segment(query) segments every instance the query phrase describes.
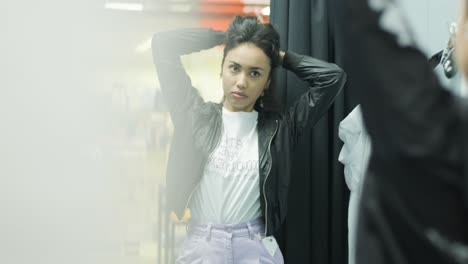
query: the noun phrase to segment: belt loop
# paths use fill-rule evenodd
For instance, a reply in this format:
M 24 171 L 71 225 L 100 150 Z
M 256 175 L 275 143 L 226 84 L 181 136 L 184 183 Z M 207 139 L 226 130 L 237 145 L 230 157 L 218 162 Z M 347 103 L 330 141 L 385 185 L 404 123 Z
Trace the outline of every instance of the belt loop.
M 210 224 L 207 225 L 207 235 L 206 240 L 209 241 L 211 240 L 212 226 L 211 222 Z
M 247 222 L 247 227 L 249 234 L 250 239 L 252 239 L 252 241 L 255 237 L 255 231 L 253 227 L 252 226 L 251 222 Z

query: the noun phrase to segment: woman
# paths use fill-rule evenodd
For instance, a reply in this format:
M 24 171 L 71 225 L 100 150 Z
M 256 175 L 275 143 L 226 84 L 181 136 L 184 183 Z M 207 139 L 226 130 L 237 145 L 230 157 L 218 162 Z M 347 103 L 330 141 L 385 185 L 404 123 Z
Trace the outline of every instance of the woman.
M 412 39 L 411 32 L 399 10 L 398 1 L 377 1 L 355 0 L 344 10 L 351 15 L 345 20 L 349 50 L 347 62 L 355 90 L 360 99 L 365 123 L 372 141 L 373 152 L 370 161 L 362 198 L 357 239 L 357 263 L 468 263 L 468 105 L 466 99 L 457 97 L 442 87 L 423 53 Z M 464 75 L 468 77 L 467 60 L 466 0 L 463 0 L 463 18 L 457 34 L 457 59 Z
M 181 216 L 188 207 L 192 215 L 188 228 L 189 233 L 177 263 L 283 263 L 283 257 L 273 237 L 274 232 L 278 230 L 286 215 L 287 194 L 291 171 L 293 150 L 298 138 L 308 126 L 314 125 L 327 110 L 345 82 L 345 75 L 339 67 L 307 56 L 279 50 L 279 35 L 271 24 L 262 24 L 254 17 L 235 17 L 226 33 L 205 29 L 189 29 L 155 34 L 152 44 L 155 62 L 162 90 L 168 105 L 174 125 L 174 134 L 167 174 L 168 201 L 170 210 Z M 224 97 L 222 104 L 205 103 L 193 87 L 180 62 L 181 55 L 213 47 L 225 43 L 221 74 Z M 274 106 L 270 103 L 271 79 L 274 70 L 279 64 L 309 83 L 309 89 L 286 111 L 278 113 L 270 110 Z

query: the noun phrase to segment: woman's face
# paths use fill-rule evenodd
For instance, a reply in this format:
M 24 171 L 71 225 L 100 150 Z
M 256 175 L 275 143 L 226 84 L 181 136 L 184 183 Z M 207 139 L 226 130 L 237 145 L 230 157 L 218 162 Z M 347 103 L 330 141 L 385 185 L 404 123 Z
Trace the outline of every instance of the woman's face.
M 456 57 L 457 62 L 465 77 L 468 78 L 468 9 L 468 5 L 467 0 L 461 0 L 461 9 L 460 9 L 462 13 L 460 18 L 460 22 L 458 26 L 458 30 L 457 34 L 455 47 Z
M 228 51 L 225 57 L 222 73 L 224 97 L 225 95 L 224 107 L 231 111 L 244 111 L 248 112 L 252 111 L 257 100 L 262 94 L 264 90 L 268 88 L 269 84 L 269 77 L 271 69 L 270 60 L 262 50 L 256 46 L 250 43 L 244 43 Z

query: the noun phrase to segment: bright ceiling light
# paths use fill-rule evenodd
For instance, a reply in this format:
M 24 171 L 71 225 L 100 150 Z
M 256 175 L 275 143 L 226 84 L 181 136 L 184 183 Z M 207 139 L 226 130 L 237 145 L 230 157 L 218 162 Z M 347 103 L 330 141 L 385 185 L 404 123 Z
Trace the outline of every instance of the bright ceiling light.
M 170 6 L 170 10 L 173 12 L 177 12 L 186 13 L 191 11 L 192 10 L 192 6 L 189 4 L 174 4 Z
M 270 0 L 242 0 L 241 2 L 245 4 L 262 5 L 268 5 L 270 4 Z
M 120 2 L 122 3 L 116 2 L 109 2 L 105 4 L 105 9 L 121 10 L 132 11 L 143 11 L 143 4 L 139 3 L 130 3 Z
M 269 16 L 270 14 L 270 7 L 268 6 L 266 7 L 261 10 L 261 14 L 265 16 Z

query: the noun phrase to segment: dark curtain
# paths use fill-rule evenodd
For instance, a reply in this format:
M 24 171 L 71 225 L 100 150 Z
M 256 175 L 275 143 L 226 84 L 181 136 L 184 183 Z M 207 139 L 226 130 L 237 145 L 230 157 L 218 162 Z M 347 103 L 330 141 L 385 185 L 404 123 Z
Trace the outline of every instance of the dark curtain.
M 348 250 L 347 212 L 349 193 L 344 179 L 343 168 L 337 157 L 343 144 L 338 137 L 338 128 L 339 124 L 356 104 L 349 100 L 348 92 L 346 86 L 328 112 L 309 132 L 303 136 L 295 155 L 295 169 L 292 179 L 290 189 L 287 219 L 281 231 L 276 235 L 284 255 L 286 263 L 297 263 L 343 264 L 348 262 Z M 342 67 L 343 61 L 342 45 L 339 45 L 340 38 L 335 29 L 333 6 L 335 0 L 271 0 L 271 14 L 270 21 L 278 29 L 281 36 L 281 49 L 309 55 L 317 58 L 335 63 Z M 306 90 L 306 85 L 292 73 L 281 70 L 275 75 L 276 96 L 287 106 Z

